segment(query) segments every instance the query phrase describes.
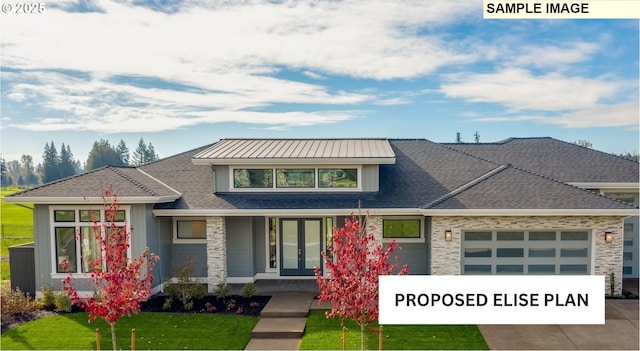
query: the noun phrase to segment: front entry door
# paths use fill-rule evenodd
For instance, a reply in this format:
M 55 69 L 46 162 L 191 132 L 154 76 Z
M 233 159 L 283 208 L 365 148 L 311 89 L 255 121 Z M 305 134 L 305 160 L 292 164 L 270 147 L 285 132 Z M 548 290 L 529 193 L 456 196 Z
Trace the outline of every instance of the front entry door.
M 281 237 L 281 275 L 315 275 L 313 270 L 315 266 L 321 267 L 321 257 L 320 253 L 321 245 L 321 219 L 280 219 Z

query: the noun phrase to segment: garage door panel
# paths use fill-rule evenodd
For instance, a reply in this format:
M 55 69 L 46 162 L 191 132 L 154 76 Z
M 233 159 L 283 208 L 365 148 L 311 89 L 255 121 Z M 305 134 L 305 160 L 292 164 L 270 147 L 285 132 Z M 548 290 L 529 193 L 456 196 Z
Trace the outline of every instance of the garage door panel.
M 588 274 L 590 270 L 591 240 L 591 235 L 589 231 L 575 231 L 563 230 L 551 231 L 547 230 L 529 231 L 512 230 L 508 231 L 463 231 L 461 274 Z

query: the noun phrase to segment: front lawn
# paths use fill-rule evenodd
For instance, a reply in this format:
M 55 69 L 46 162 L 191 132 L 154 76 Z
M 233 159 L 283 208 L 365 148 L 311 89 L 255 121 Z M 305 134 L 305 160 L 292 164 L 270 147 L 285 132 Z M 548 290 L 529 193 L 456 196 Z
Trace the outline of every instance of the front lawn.
M 475 325 L 414 325 L 392 326 L 383 326 L 383 349 L 396 350 L 489 350 L 481 334 Z M 342 334 L 339 319 L 327 319 L 322 310 L 311 310 L 309 316 L 300 348 L 302 350 L 342 350 Z M 346 321 L 347 333 L 347 350 L 360 350 L 360 327 L 352 321 Z M 365 349 L 372 350 L 378 350 L 378 333 L 373 334 L 367 329 L 365 337 Z
M 122 317 L 116 325 L 118 349 L 131 349 L 131 329 L 136 328 L 136 349 L 173 350 L 198 349 L 244 349 L 250 338 L 251 332 L 258 321 L 258 317 L 216 314 L 142 312 L 136 315 Z M 112 350 L 109 325 L 100 318 L 88 325 L 86 312 L 59 315 L 40 319 L 27 323 L 17 328 L 2 334 L 0 341 L 3 349 L 56 350 L 95 349 L 95 329 L 99 328 L 101 332 L 101 350 Z

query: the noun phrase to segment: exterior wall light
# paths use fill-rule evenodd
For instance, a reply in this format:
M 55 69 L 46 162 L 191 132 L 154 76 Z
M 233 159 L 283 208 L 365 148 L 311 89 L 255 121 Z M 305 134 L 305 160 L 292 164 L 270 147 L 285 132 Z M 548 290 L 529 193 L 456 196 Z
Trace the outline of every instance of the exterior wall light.
M 444 237 L 445 237 L 445 241 L 449 242 L 452 241 L 452 231 L 450 230 L 445 230 Z
M 613 233 L 609 231 L 606 231 L 604 235 L 604 239 L 606 243 L 611 243 L 613 240 Z

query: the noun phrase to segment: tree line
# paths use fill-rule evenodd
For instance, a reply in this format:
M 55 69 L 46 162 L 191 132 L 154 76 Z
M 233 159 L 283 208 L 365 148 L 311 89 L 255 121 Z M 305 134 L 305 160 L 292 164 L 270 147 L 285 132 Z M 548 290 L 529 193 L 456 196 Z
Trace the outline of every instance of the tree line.
M 74 158 L 69 145 L 61 144 L 59 152 L 53 140 L 45 144 L 41 163 L 35 165 L 32 155 L 22 155 L 20 160 L 5 161 L 4 157 L 0 158 L 1 176 L 1 186 L 32 186 L 46 183 L 92 170 L 109 165 L 114 166 L 137 166 L 160 159 L 151 142 L 146 144 L 143 138 L 140 139 L 135 150 L 131 153 L 125 142 L 121 140 L 117 145 L 111 145 L 108 140 L 102 139 L 95 141 L 84 164 Z

